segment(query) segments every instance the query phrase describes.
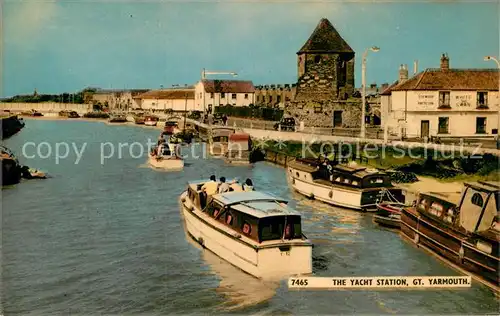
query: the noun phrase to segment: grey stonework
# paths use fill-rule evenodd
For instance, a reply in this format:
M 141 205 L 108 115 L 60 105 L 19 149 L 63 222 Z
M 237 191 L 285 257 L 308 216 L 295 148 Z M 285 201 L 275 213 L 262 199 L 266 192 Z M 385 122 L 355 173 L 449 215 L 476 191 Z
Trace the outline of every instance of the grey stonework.
M 295 118 L 297 124 L 303 120 L 305 126 L 309 126 L 330 128 L 334 127 L 334 113 L 336 111 L 342 111 L 341 118 L 342 116 L 341 125 L 335 127 L 348 128 L 359 128 L 361 123 L 361 102 L 356 102 L 337 100 L 314 101 L 310 100 L 297 101 L 297 100 L 286 104 L 286 115 Z

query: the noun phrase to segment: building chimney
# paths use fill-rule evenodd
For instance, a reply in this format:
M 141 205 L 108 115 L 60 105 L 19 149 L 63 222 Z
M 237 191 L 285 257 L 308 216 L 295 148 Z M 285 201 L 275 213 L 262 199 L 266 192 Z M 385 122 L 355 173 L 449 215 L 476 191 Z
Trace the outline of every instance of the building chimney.
M 406 81 L 408 78 L 408 72 L 407 65 L 405 65 L 401 64 L 399 70 L 399 81 L 400 83 Z
M 440 62 L 440 66 L 441 70 L 448 70 L 449 68 L 449 58 L 447 54 L 448 53 L 443 53 L 445 54 L 442 54 Z
M 415 60 L 414 63 L 414 75 L 418 73 L 418 60 Z

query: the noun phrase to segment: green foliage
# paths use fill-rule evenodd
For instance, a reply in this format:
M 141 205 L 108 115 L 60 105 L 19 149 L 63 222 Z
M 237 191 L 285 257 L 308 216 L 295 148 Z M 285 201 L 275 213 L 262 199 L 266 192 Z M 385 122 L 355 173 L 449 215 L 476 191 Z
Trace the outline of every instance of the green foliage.
M 67 103 L 71 103 L 84 104 L 84 92 L 82 91 L 75 94 L 71 94 L 67 93 L 59 94 L 51 95 L 53 94 L 40 94 L 34 95 L 36 94 L 26 95 L 17 95 L 10 98 L 5 99 L 1 102 L 18 103 L 33 103 L 50 102 Z
M 227 105 L 225 106 L 220 106 L 215 108 L 215 113 L 225 114 L 228 116 L 247 118 L 256 118 L 266 120 L 274 121 L 278 121 L 282 118 L 283 114 L 283 110 L 263 107 L 247 106 L 238 107 L 236 106 Z

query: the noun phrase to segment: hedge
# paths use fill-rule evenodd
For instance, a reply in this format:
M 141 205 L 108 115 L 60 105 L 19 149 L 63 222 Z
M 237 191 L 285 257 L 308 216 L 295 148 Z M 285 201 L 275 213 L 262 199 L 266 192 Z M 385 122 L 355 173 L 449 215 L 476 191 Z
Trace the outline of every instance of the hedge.
M 283 116 L 284 110 L 264 107 L 243 106 L 239 107 L 235 106 L 227 105 L 225 106 L 219 106 L 215 108 L 215 113 L 225 114 L 228 116 L 247 118 L 256 118 L 266 120 L 275 121 L 279 121 Z

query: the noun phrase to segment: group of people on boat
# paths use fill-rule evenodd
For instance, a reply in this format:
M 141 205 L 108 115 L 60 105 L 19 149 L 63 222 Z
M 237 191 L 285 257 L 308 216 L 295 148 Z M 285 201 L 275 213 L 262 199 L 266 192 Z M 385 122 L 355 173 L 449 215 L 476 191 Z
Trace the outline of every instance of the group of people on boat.
M 219 193 L 219 194 L 233 191 L 238 192 L 244 192 L 253 191 L 253 184 L 251 179 L 247 178 L 243 184 L 240 184 L 237 179 L 228 182 L 225 177 L 221 177 L 218 182 L 215 175 L 211 175 L 210 180 L 203 185 L 201 189 L 207 196 Z
M 326 157 L 321 158 L 321 155 L 318 159 L 318 168 L 320 172 L 320 177 L 323 179 L 332 181 L 333 179 L 333 167 L 335 163 L 331 161 Z
M 177 154 L 175 145 L 171 144 L 169 144 L 166 140 L 166 139 L 161 136 L 160 136 L 159 140 L 158 138 L 157 146 L 153 148 L 151 152 L 151 156 L 153 156 L 159 159 L 163 157 L 177 157 Z

